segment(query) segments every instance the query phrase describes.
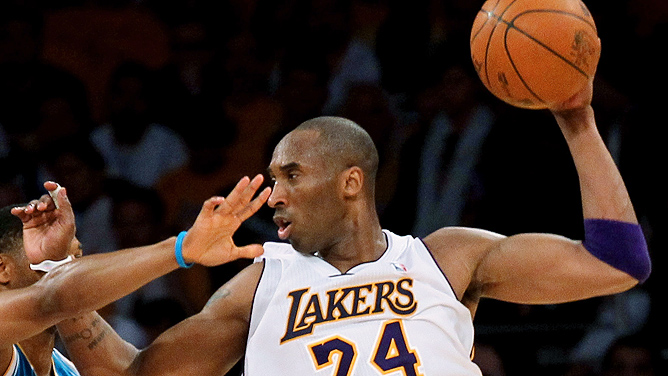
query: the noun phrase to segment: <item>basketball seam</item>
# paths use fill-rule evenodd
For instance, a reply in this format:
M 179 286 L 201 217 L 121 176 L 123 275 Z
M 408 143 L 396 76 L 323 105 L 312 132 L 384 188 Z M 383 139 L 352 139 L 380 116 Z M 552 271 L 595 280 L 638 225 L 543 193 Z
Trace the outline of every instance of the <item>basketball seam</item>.
M 471 43 L 473 43 L 477 38 L 480 33 L 484 28 L 484 27 L 489 19 L 489 17 L 482 25 L 474 34 L 471 38 L 470 44 Z M 498 4 L 502 0 L 497 0 L 497 2 L 492 8 L 492 10 L 488 11 L 483 10 L 485 9 L 481 9 L 480 8 L 479 13 L 491 14 L 489 13 L 493 14 L 493 11 Z
M 589 75 L 562 55 L 540 41 L 524 30 L 517 27 L 514 23 L 520 16 L 532 13 L 554 13 L 571 16 L 582 20 L 591 26 L 586 20 L 581 17 L 571 13 L 557 10 L 529 10 L 518 14 L 509 22 L 504 21 L 508 27 L 507 27 L 504 39 L 504 45 L 506 45 L 506 38 L 508 34 L 508 30 L 512 28 L 516 30 L 559 58 L 582 74 L 584 77 L 589 78 Z M 506 48 L 508 54 L 508 58 L 512 60 L 510 53 Z
M 484 59 L 485 67 L 485 77 L 489 86 L 491 86 L 491 81 L 489 77 L 488 66 L 488 62 L 489 48 L 491 44 L 492 37 L 493 37 L 499 23 L 500 22 L 496 22 L 490 33 L 485 50 L 485 55 Z M 509 3 L 503 11 L 502 11 L 497 17 L 494 12 L 500 3 L 500 1 L 498 1 L 494 8 L 490 11 L 488 13 L 497 18 L 497 21 L 503 21 L 502 17 L 505 12 L 518 0 L 514 0 Z
M 545 101 L 539 96 L 535 93 L 522 76 L 517 67 L 509 51 L 507 42 L 509 41 L 507 37 L 509 31 L 513 26 L 508 23 L 506 23 L 507 26 L 505 31 L 503 40 L 505 53 L 511 65 L 517 76 L 524 86 L 529 92 L 532 95 L 541 103 L 545 104 Z M 518 102 L 522 101 L 520 98 Z

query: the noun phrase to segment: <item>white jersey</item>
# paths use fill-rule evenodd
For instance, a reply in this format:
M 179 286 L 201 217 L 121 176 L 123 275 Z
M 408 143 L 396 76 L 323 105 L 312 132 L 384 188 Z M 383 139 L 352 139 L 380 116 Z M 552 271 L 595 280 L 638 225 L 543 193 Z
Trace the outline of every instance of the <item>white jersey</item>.
M 285 243 L 265 243 L 264 269 L 254 298 L 246 353 L 244 375 L 249 376 L 279 375 L 358 376 L 400 375 L 453 376 L 482 375 L 471 359 L 473 340 L 473 325 L 470 311 L 458 301 L 448 281 L 421 240 L 410 236 L 398 236 L 385 230 L 389 247 L 379 260 L 358 265 L 344 274 L 319 257 L 301 254 Z

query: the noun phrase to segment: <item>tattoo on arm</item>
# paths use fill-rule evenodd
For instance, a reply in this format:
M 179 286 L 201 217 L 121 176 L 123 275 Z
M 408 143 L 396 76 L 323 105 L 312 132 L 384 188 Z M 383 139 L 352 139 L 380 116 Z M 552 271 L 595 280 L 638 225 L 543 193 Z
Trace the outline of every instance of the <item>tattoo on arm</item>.
M 219 300 L 224 298 L 230 295 L 230 291 L 229 290 L 225 288 L 220 288 L 222 289 L 217 290 L 211 297 L 206 304 L 208 306 Z
M 88 326 L 70 335 L 62 337 L 63 343 L 70 344 L 80 340 L 86 341 L 90 341 L 87 345 L 88 349 L 92 350 L 100 344 L 106 335 L 109 327 L 103 326 L 99 332 L 95 330 L 102 322 L 100 318 L 96 317 Z M 73 321 L 79 320 L 81 318 L 74 318 Z
M 109 329 L 105 328 L 94 338 L 89 342 L 87 346 L 89 350 L 92 350 L 96 347 L 102 342 L 106 335 Z

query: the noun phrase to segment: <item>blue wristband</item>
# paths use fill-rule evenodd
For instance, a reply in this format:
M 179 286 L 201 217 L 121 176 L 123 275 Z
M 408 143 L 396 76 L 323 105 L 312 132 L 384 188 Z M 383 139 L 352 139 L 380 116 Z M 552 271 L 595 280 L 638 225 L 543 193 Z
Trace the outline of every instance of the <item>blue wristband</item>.
M 184 268 L 188 268 L 192 267 L 195 263 L 186 263 L 183 257 L 182 252 L 182 244 L 186 234 L 187 234 L 187 231 L 181 231 L 177 237 L 175 247 L 175 257 L 177 262 L 180 267 Z

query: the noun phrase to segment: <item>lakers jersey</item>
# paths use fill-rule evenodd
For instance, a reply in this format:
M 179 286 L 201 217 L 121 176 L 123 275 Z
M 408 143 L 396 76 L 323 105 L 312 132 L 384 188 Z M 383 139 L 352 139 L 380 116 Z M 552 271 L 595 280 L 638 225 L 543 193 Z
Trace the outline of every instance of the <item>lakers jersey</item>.
M 396 375 L 459 376 L 482 375 L 470 358 L 473 345 L 473 325 L 470 311 L 460 303 L 444 275 L 421 240 L 410 236 L 399 236 L 384 230 L 389 247 L 378 261 L 361 264 L 344 273 L 318 257 L 301 254 L 285 243 L 265 243 L 265 253 L 258 260 L 264 260 L 265 264 L 253 303 L 245 360 L 245 376 L 276 375 L 361 376 Z
M 4 374 L 4 376 L 36 376 L 36 374 L 24 353 L 19 346 L 14 345 L 13 357 L 8 368 Z M 73 363 L 66 358 L 58 351 L 55 348 L 52 353 L 52 365 L 55 376 L 80 376 Z

